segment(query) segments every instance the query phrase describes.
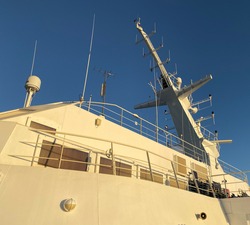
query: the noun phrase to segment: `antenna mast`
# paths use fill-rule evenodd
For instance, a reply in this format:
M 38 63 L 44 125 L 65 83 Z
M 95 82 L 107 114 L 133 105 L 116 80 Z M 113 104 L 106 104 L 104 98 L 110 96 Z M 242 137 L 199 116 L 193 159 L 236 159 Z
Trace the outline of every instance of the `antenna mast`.
M 145 33 L 140 23 L 140 19 L 137 20 L 135 20 L 136 27 L 138 31 L 139 31 L 142 36 L 143 39 L 150 51 L 150 52 L 154 59 L 157 67 L 159 67 L 160 70 L 162 75 L 165 80 L 168 87 L 172 86 L 173 88 L 174 86 L 163 64 L 163 63 L 157 53 L 157 50 L 159 49 L 155 49 L 149 38 L 150 35 L 147 35 L 146 31 Z
M 99 72 L 101 72 L 103 74 L 104 78 L 104 80 L 101 86 L 101 92 L 100 94 L 103 99 L 102 115 L 104 115 L 104 109 L 106 101 L 106 94 L 107 80 L 109 77 L 115 75 L 110 71 L 108 71 L 104 70 L 106 71 L 99 70 Z
M 36 54 L 37 45 L 37 41 L 36 39 L 34 50 L 31 69 L 30 75 L 27 80 L 25 86 L 26 91 L 26 95 L 24 105 L 24 107 L 29 107 L 31 105 L 32 99 L 35 94 L 35 93 L 39 91 L 41 86 L 41 81 L 39 77 L 33 75 L 32 76 L 34 67 Z
M 93 21 L 92 30 L 91 39 L 89 52 L 87 65 L 84 84 L 82 95 L 80 101 L 83 102 L 84 100 L 84 98 L 86 86 L 88 75 L 89 66 L 90 62 L 92 47 L 94 33 L 95 21 L 95 15 L 94 13 Z
M 37 41 L 36 39 L 35 44 L 33 56 L 32 65 L 30 75 L 30 77 L 33 73 L 34 66 L 36 54 L 37 45 Z

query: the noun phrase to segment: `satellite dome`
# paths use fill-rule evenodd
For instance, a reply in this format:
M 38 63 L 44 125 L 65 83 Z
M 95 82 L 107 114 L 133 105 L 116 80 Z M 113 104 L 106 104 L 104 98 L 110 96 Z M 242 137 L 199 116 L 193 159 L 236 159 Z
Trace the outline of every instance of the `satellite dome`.
M 40 78 L 34 75 L 30 75 L 25 84 L 26 92 L 26 96 L 25 100 L 24 107 L 29 107 L 31 104 L 32 99 L 36 92 L 38 92 L 40 90 L 41 82 Z
M 41 82 L 40 78 L 34 75 L 31 75 L 26 82 L 25 86 L 26 90 L 29 90 L 30 89 L 34 91 L 34 92 L 38 92 L 39 91 L 41 86 Z
M 180 90 L 182 82 L 182 81 L 181 77 L 177 77 L 176 80 L 177 86 L 179 90 Z

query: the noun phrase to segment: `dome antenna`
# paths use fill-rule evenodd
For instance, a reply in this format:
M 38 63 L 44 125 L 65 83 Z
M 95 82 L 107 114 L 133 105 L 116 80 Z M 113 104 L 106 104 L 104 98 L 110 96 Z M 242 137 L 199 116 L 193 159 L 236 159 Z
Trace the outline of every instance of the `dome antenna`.
M 24 105 L 24 107 L 29 107 L 31 105 L 32 99 L 36 92 L 38 92 L 40 90 L 41 82 L 40 78 L 34 75 L 33 74 L 32 76 L 34 67 L 36 54 L 37 45 L 37 41 L 36 39 L 34 50 L 32 63 L 30 75 L 27 80 L 25 84 L 26 94 Z

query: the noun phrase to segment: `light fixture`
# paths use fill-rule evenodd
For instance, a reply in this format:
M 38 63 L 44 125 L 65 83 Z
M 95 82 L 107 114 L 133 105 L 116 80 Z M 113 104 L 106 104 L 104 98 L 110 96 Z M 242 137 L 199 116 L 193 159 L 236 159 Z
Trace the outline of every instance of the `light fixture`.
M 72 198 L 68 199 L 66 199 L 62 202 L 63 210 L 67 212 L 69 212 L 73 210 L 76 206 L 76 201 Z
M 98 127 L 101 125 L 101 119 L 99 118 L 98 117 L 95 121 L 95 126 Z

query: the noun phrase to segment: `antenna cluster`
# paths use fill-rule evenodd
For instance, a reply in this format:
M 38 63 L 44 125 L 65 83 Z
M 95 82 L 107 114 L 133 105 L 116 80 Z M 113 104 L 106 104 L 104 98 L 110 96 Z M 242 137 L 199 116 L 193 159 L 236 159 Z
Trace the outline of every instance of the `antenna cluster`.
M 140 42 L 144 41 L 149 50 L 148 54 L 144 52 L 144 48 L 143 51 L 143 57 L 145 57 L 149 55 L 152 55 L 153 59 L 154 59 L 155 65 L 151 65 L 152 63 L 150 62 L 150 70 L 152 71 L 156 68 L 158 68 L 160 70 L 163 81 L 165 85 L 161 85 L 163 88 L 171 86 L 175 89 L 179 89 L 173 83 L 172 78 L 170 77 L 174 76 L 167 73 L 165 66 L 163 65 L 170 62 L 170 50 L 169 52 L 169 56 L 166 60 L 162 61 L 161 60 L 157 52 L 159 50 L 164 47 L 163 41 L 163 37 L 162 39 L 162 43 L 158 46 L 160 47 L 154 48 L 154 47 L 150 40 L 150 36 L 151 36 L 156 33 L 156 24 L 154 28 L 154 29 L 149 35 L 145 32 L 141 26 L 140 22 L 140 18 L 134 21 L 136 25 L 137 30 L 139 31 L 142 36 L 142 40 L 138 40 L 136 36 L 136 44 L 140 43 Z

